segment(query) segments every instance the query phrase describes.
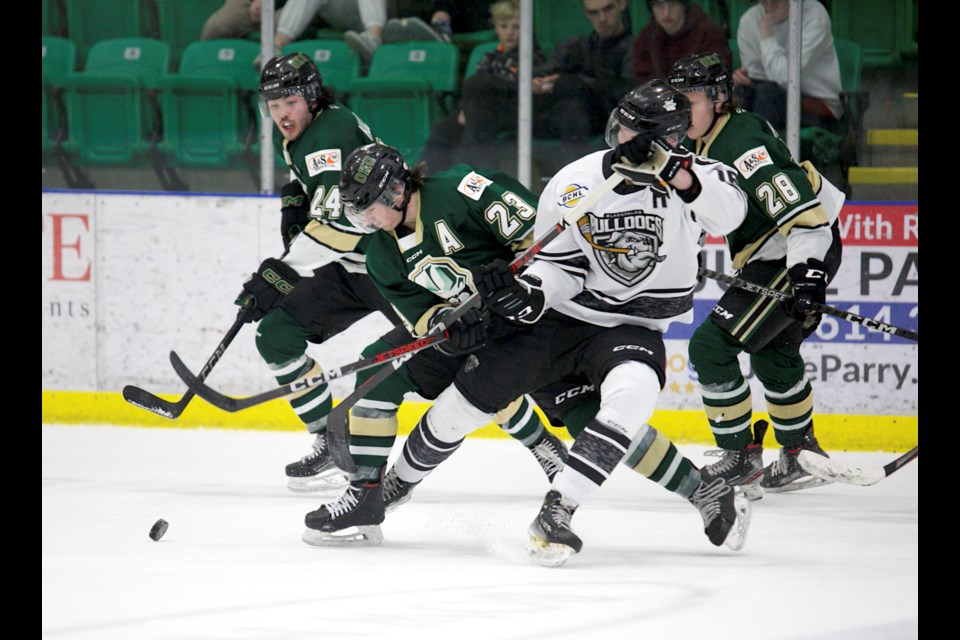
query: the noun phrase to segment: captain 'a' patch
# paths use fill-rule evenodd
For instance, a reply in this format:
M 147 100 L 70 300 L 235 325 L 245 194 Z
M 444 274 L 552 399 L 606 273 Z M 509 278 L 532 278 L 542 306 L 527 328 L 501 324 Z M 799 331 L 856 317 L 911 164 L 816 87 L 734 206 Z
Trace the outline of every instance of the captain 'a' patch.
M 659 253 L 663 243 L 663 220 L 661 216 L 636 210 L 610 213 L 600 216 L 590 213 L 580 219 L 578 226 L 581 233 L 591 246 L 604 272 L 613 279 L 627 286 L 632 286 L 650 276 L 657 264 L 667 258 Z

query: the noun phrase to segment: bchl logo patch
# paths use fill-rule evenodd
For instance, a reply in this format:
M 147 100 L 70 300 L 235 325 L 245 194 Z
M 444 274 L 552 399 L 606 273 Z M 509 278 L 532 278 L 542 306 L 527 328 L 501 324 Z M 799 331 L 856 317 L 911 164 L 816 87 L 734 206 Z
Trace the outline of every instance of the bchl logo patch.
M 587 187 L 573 183 L 564 187 L 557 204 L 562 207 L 570 209 L 576 207 L 589 190 Z
M 306 156 L 305 161 L 309 176 L 314 176 L 327 171 L 335 171 L 339 172 L 341 169 L 341 153 L 339 149 L 325 149 L 313 153 Z
M 746 178 L 751 177 L 760 167 L 773 165 L 770 155 L 765 146 L 761 146 L 748 150 L 738 158 L 734 163 L 735 168 Z
M 463 178 L 458 186 L 458 191 L 473 200 L 478 201 L 483 192 L 488 185 L 492 184 L 492 181 L 475 172 L 471 172 Z

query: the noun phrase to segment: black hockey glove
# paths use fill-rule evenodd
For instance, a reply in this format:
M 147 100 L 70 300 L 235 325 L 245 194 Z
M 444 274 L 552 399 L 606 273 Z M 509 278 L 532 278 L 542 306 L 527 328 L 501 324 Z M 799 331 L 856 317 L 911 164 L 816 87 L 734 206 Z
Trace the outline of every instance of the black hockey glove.
M 310 219 L 310 202 L 299 181 L 293 180 L 282 187 L 280 192 L 281 200 L 281 224 L 280 229 L 284 247 L 288 248 L 294 237 L 302 231 Z
M 649 158 L 651 151 L 651 145 L 657 137 L 652 131 L 644 131 L 638 133 L 635 137 L 624 143 L 619 144 L 615 147 L 613 156 L 614 162 L 623 162 L 635 165 L 638 165 L 644 162 Z
M 681 169 L 690 169 L 693 162 L 693 154 L 683 147 L 671 148 L 660 140 L 654 140 L 650 146 L 650 155 L 645 161 L 635 166 L 627 164 L 614 164 L 613 169 L 633 182 L 640 184 L 649 184 L 661 180 L 668 183 L 674 178 Z
M 811 315 L 816 313 L 816 305 L 824 305 L 826 298 L 826 290 L 829 278 L 826 264 L 819 260 L 809 258 L 806 263 L 799 263 L 788 269 L 792 284 L 793 302 L 790 309 L 791 315 L 799 320 L 805 321 Z
M 544 313 L 546 303 L 540 279 L 535 276 L 526 274 L 516 277 L 506 261 L 499 259 L 487 265 L 473 271 L 474 284 L 485 305 L 498 315 L 516 323 L 529 324 L 536 323 Z
M 446 328 L 448 335 L 446 340 L 435 345 L 436 349 L 445 355 L 453 357 L 464 355 L 479 349 L 485 345 L 487 338 L 488 321 L 479 310 L 475 308 L 468 311 Z M 437 310 L 430 319 L 428 326 L 431 331 L 446 316 L 453 311 L 454 307 L 444 307 Z
M 246 322 L 254 322 L 261 319 L 279 305 L 283 299 L 294 287 L 299 282 L 300 277 L 294 269 L 276 258 L 267 258 L 260 266 L 257 272 L 253 274 L 243 285 L 243 289 L 235 301 L 237 305 L 251 309 L 246 316 Z

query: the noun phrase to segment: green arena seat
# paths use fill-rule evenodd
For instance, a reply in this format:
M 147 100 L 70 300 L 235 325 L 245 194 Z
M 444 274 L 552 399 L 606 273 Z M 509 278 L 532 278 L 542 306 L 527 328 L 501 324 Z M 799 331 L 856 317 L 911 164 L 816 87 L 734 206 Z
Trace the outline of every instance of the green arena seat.
M 142 0 L 63 0 L 68 37 L 75 43 L 80 61 L 85 62 L 92 46 L 99 41 L 127 37 L 140 37 L 148 34 L 149 29 L 144 27 L 147 22 Z
M 855 41 L 862 47 L 863 67 L 897 67 L 901 65 L 903 54 L 913 51 L 913 39 L 912 28 L 914 11 L 911 0 L 874 0 L 868 4 L 869 10 L 865 10 L 864 3 L 851 0 L 837 0 L 832 3 L 831 14 L 834 37 Z
M 64 38 L 47 36 L 42 39 L 42 156 L 52 152 L 64 138 L 66 133 L 66 119 L 59 89 L 54 86 L 63 77 L 76 69 L 76 48 L 73 42 Z
M 171 49 L 171 63 L 174 69 L 178 68 L 179 62 L 182 54 L 188 45 L 199 40 L 204 25 L 208 17 L 223 6 L 223 0 L 152 0 L 156 8 L 159 38 L 167 43 Z
M 285 55 L 297 52 L 301 52 L 308 56 L 316 65 L 321 74 L 324 85 L 332 87 L 339 93 L 345 93 L 351 81 L 360 77 L 361 62 L 359 57 L 342 38 L 340 39 L 301 40 L 287 44 L 281 52 Z
M 179 72 L 162 77 L 158 83 L 163 121 L 164 138 L 159 147 L 161 151 L 171 157 L 177 165 L 189 167 L 221 167 L 238 166 L 251 161 L 253 145 L 258 138 L 259 113 L 256 107 L 258 75 L 251 62 L 259 52 L 258 44 L 244 39 L 226 39 L 193 42 L 184 49 Z
M 471 76 L 475 71 L 479 63 L 486 54 L 495 50 L 499 45 L 499 41 L 494 41 L 492 42 L 486 42 L 476 46 L 471 51 L 466 67 L 465 76 Z
M 101 41 L 91 46 L 84 72 L 66 74 L 57 84 L 62 88 L 67 117 L 67 137 L 61 148 L 72 164 L 133 167 L 152 163 L 163 189 L 168 190 L 186 187 L 168 167 L 157 146 L 161 136 L 161 120 L 156 93 L 158 79 L 169 71 L 170 47 L 160 40 L 148 38 L 120 38 Z
M 421 154 L 433 123 L 452 109 L 458 81 L 459 51 L 454 44 L 435 41 L 410 41 L 381 45 L 373 55 L 367 77 L 354 80 L 349 86 L 352 109 L 376 131 L 389 132 L 389 143 L 398 148 L 409 162 L 415 162 Z

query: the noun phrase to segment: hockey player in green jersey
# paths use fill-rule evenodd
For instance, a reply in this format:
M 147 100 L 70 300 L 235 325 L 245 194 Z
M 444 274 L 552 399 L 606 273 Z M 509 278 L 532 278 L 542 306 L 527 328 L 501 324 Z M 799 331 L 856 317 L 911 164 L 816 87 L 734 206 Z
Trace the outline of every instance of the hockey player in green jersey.
M 262 69 L 259 88 L 261 111 L 274 121 L 274 146 L 296 178 L 281 188 L 281 234 L 287 252 L 280 258 L 268 258 L 244 285 L 237 303 L 253 302 L 252 322 L 258 320 L 256 347 L 280 385 L 315 372 L 318 366 L 307 353 L 309 343 L 323 343 L 368 315 L 380 310 L 394 325 L 400 322 L 366 275 L 359 245 L 364 236 L 341 218 L 338 190 L 339 176 L 343 155 L 375 139 L 368 126 L 352 112 L 336 102 L 332 91 L 324 85 L 315 64 L 302 52 L 273 58 Z M 286 466 L 289 488 L 300 492 L 342 486 L 342 475 L 332 462 L 326 446 L 326 418 L 333 405 L 328 385 L 321 385 L 289 401 L 293 409 L 315 439 L 310 454 Z
M 827 284 L 840 267 L 841 243 L 837 219 L 845 197 L 808 162 L 797 164 L 775 130 L 763 118 L 742 110 L 733 98 L 731 73 L 718 54 L 706 53 L 684 57 L 673 66 L 669 82 L 689 98 L 693 109 L 687 144 L 697 153 L 733 166 L 740 186 L 748 196 L 748 212 L 742 226 L 725 235 L 733 266 L 743 279 L 793 295 L 790 305 L 742 289 L 730 288 L 690 338 L 689 359 L 699 378 L 706 415 L 722 455 L 720 460 L 703 468 L 704 477 L 723 477 L 733 484 L 742 486 L 749 497 L 762 497 L 762 488 L 775 493 L 818 483 L 799 466 L 797 455 L 803 448 L 826 456 L 814 435 L 812 386 L 805 374 L 799 345 L 815 329 L 821 318 L 812 309 L 825 301 Z M 759 420 L 751 434 L 752 410 L 751 390 L 742 374 L 737 358 L 741 352 L 749 353 L 752 369 L 763 387 L 768 413 L 781 449 L 779 458 L 764 469 L 762 459 L 762 439 L 768 423 Z
M 370 238 L 342 215 L 338 185 L 344 156 L 375 139 L 368 126 L 347 108 L 335 102 L 333 92 L 324 85 L 315 64 L 302 52 L 272 58 L 263 69 L 259 86 L 261 110 L 273 120 L 275 147 L 296 178 L 281 190 L 281 231 L 287 251 L 281 258 L 268 258 L 244 285 L 237 303 L 253 302 L 250 320 L 259 320 L 256 346 L 280 385 L 317 372 L 319 365 L 306 353 L 309 343 L 322 343 L 378 310 L 396 326 L 402 323 L 367 275 L 363 253 Z M 285 468 L 291 490 L 306 491 L 343 486 L 342 472 L 333 464 L 326 443 L 326 421 L 333 404 L 328 385 L 320 385 L 290 400 L 292 408 L 315 438 L 310 454 Z M 546 433 L 534 411 L 504 418 L 510 433 L 531 447 L 533 443 L 521 438 Z
M 365 357 L 410 341 L 411 336 L 422 336 L 475 291 L 470 270 L 498 258 L 509 260 L 529 245 L 535 217 L 535 196 L 509 176 L 499 173 L 487 174 L 464 164 L 424 179 L 424 164 L 409 169 L 396 149 L 379 143 L 359 148 L 348 157 L 341 177 L 340 192 L 346 216 L 357 227 L 369 233 L 365 248 L 368 275 L 397 311 L 407 330 L 392 332 L 364 350 Z M 351 541 L 374 544 L 382 540 L 378 525 L 384 518 L 384 502 L 392 506 L 408 500 L 414 483 L 403 483 L 394 476 L 381 477 L 397 433 L 397 411 L 405 393 L 416 392 L 431 400 L 451 384 L 459 369 L 474 366 L 473 352 L 512 328 L 472 309 L 447 328 L 451 337 L 430 349 L 420 352 L 358 402 L 352 410 L 350 425 L 350 450 L 357 467 L 350 486 L 338 501 L 307 514 L 304 542 L 319 545 Z M 562 468 L 567 452 L 555 435 L 526 433 L 550 478 Z M 432 468 L 437 445 L 412 436 L 407 448 L 413 452 L 410 462 L 420 468 Z M 516 420 L 518 428 L 533 420 L 540 421 L 524 397 L 497 408 L 503 413 L 525 418 Z M 459 447 L 459 442 L 444 445 L 443 458 Z M 358 375 L 359 386 L 376 371 Z

